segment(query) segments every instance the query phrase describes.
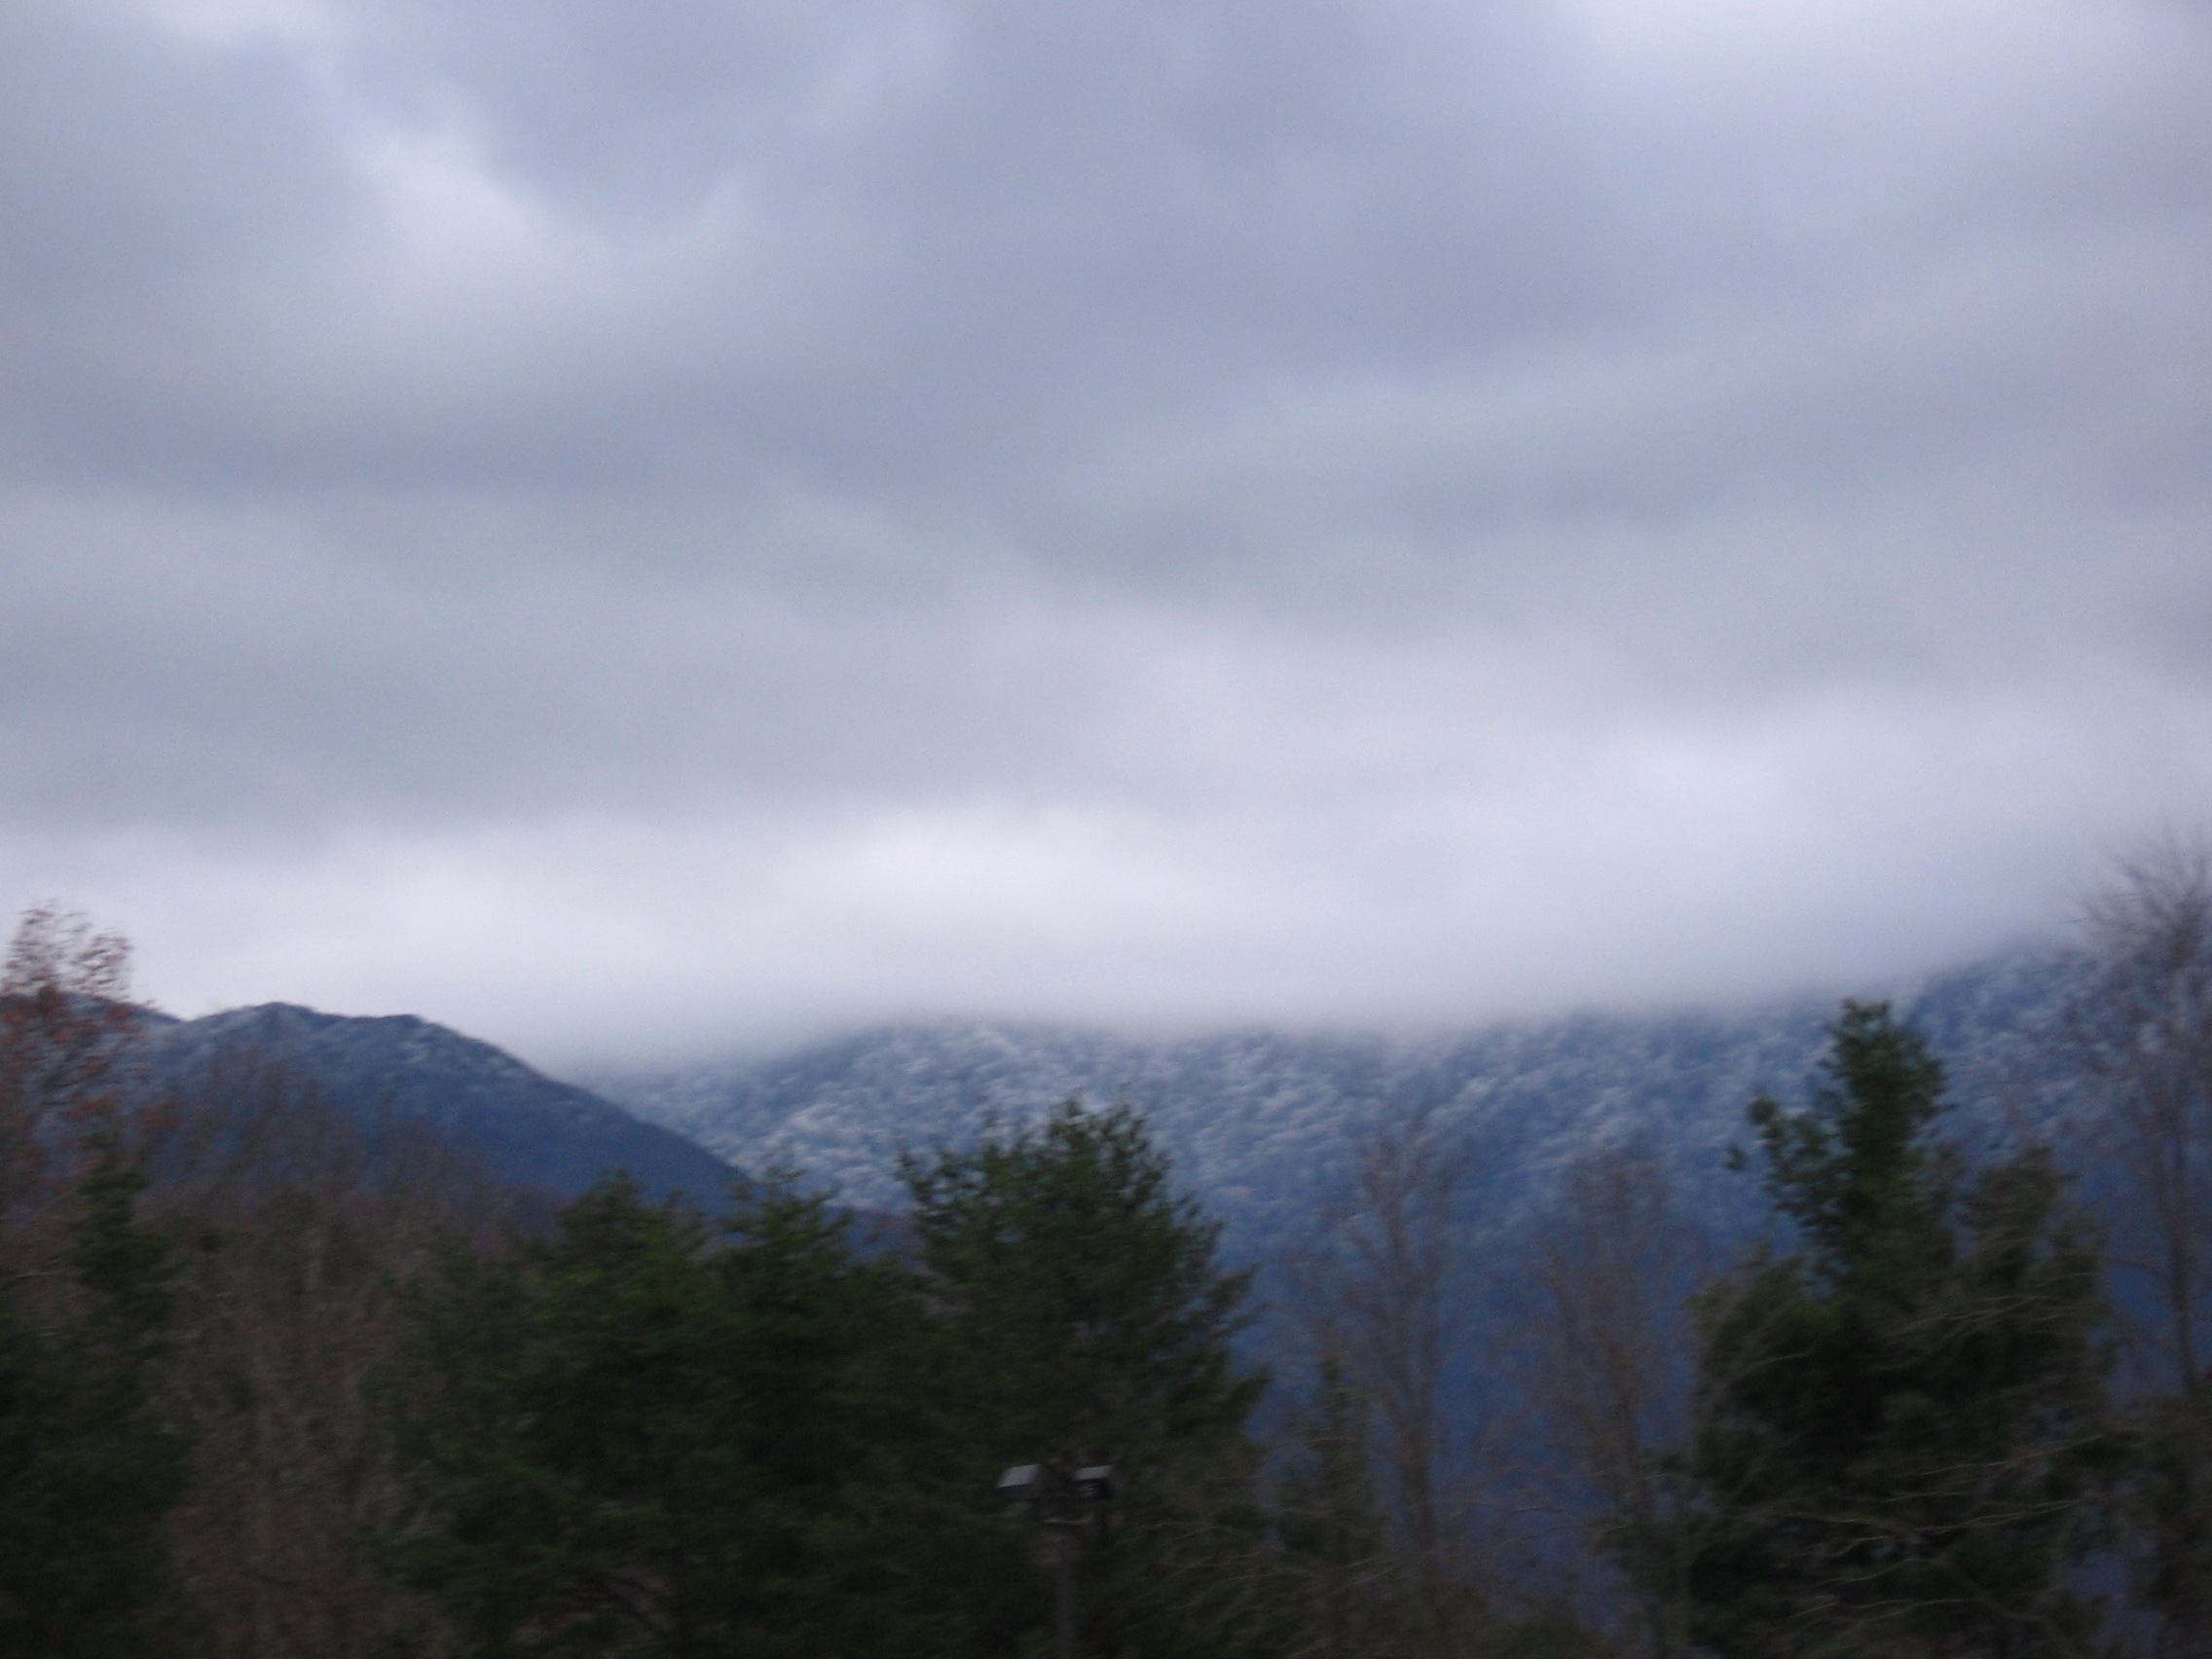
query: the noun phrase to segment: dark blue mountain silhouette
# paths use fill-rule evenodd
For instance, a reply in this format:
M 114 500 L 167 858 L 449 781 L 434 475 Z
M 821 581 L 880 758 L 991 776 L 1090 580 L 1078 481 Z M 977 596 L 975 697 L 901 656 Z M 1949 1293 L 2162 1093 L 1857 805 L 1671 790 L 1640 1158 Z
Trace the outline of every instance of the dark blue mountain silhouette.
M 413 1015 L 352 1018 L 287 1004 L 267 1004 L 182 1021 L 152 1014 L 143 1025 L 143 1055 L 156 1083 L 185 1083 L 223 1062 L 247 1058 L 278 1064 L 316 1098 L 350 1115 L 418 1123 L 480 1159 L 486 1174 L 500 1183 L 565 1198 L 579 1193 L 607 1170 L 626 1168 L 656 1196 L 678 1191 L 710 1207 L 719 1207 L 732 1171 L 722 1161 L 682 1136 L 638 1119 L 587 1089 L 549 1078 L 498 1049 Z

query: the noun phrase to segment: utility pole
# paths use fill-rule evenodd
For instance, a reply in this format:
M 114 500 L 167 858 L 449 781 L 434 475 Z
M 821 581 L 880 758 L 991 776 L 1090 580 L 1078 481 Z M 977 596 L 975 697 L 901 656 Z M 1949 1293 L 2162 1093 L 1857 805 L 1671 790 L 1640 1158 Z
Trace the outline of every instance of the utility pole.
M 1076 1564 L 1077 1538 L 1072 1528 L 1063 1527 L 1056 1530 L 1053 1541 L 1055 1558 L 1055 1659 L 1076 1659 Z
M 1052 1464 L 1028 1464 L 1006 1468 L 996 1485 L 999 1495 L 1016 1512 L 1026 1512 L 1032 1521 L 1051 1534 L 1055 1583 L 1055 1659 L 1077 1659 L 1077 1559 L 1083 1534 L 1097 1530 L 1100 1504 L 1116 1495 L 1116 1478 L 1110 1464 L 1081 1466 L 1071 1474 Z

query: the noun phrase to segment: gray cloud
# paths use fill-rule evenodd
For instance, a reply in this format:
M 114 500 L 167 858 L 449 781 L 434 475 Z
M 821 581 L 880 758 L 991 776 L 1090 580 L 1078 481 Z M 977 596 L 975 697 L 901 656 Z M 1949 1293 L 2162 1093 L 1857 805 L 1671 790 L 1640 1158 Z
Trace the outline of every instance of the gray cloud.
M 2201 820 L 2212 786 L 2204 141 L 2212 33 L 2197 11 L 2117 0 L 2044 10 L 1855 0 L 1780 12 L 1723 1 L 1278 4 L 448 5 L 425 0 L 32 0 L 0 18 L 0 875 L 24 897 L 68 894 L 145 940 L 150 989 L 184 1006 L 276 995 L 451 1017 L 548 1055 L 705 1046 L 881 1013 L 961 1009 L 1127 1018 L 1419 1019 L 1878 978 L 2048 923 L 2102 847 L 2152 822 Z

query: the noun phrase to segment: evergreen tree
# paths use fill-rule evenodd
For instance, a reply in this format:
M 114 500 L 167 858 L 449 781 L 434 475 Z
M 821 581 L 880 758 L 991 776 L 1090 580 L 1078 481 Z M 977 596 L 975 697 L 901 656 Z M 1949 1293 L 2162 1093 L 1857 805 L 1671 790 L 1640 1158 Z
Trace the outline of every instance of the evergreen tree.
M 419 1497 L 416 1523 L 388 1545 L 395 1567 L 443 1604 L 477 1653 L 506 1655 L 889 1655 L 941 1650 L 951 1625 L 939 1598 L 911 1583 L 882 1530 L 904 1511 L 885 1497 L 886 1461 L 910 1435 L 887 1362 L 918 1315 L 890 1270 L 859 1260 L 823 1202 L 774 1185 L 744 1190 L 723 1248 L 695 1210 L 645 1202 L 634 1181 L 606 1182 L 562 1212 L 557 1237 L 490 1259 L 455 1250 L 421 1301 L 413 1365 L 393 1384 L 398 1442 Z
M 1035 1127 L 987 1133 L 975 1148 L 903 1162 L 926 1290 L 937 1306 L 947 1429 L 984 1479 L 1003 1466 L 1045 1461 L 1066 1470 L 1103 1462 L 1117 1469 L 1123 1491 L 1084 1548 L 1086 1651 L 1234 1652 L 1244 1623 L 1249 1558 L 1262 1534 L 1254 1486 L 1256 1456 L 1243 1429 L 1265 1380 L 1238 1367 L 1233 1349 L 1249 1275 L 1224 1272 L 1214 1257 L 1220 1228 L 1174 1186 L 1168 1162 L 1132 1108 L 1088 1112 L 1072 1099 Z M 1043 1573 L 1026 1615 L 1032 1630 L 1043 1628 Z
M 1879 1004 L 1846 1004 L 1811 1111 L 1789 1115 L 1768 1098 L 1751 1107 L 1767 1161 L 1767 1191 L 1801 1241 L 1788 1256 L 1762 1251 L 1701 1296 L 1701 1399 L 1691 1439 L 1675 1466 L 1687 1497 L 1674 1535 L 1639 1540 L 1646 1570 L 1684 1569 L 1695 1642 L 1722 1655 L 1862 1654 L 2023 1656 L 2082 1651 L 2093 1611 L 2068 1585 L 2068 1571 L 2094 1542 L 2105 1368 L 2097 1246 L 2044 1150 L 2028 1149 L 1969 1180 L 1958 1149 L 1933 1132 L 1943 1106 L 1943 1071 L 1919 1036 Z
M 67 1295 L 43 1309 L 19 1281 L 0 1285 L 0 1652 L 53 1659 L 139 1659 L 183 1648 L 189 1630 L 174 1583 L 163 1526 L 187 1482 L 187 1445 L 156 1410 L 156 1384 L 167 1345 L 169 1258 L 166 1240 L 134 1219 L 143 1177 L 126 1163 L 111 1137 L 93 1142 L 94 1164 L 79 1187 L 79 1208 L 67 1260 Z

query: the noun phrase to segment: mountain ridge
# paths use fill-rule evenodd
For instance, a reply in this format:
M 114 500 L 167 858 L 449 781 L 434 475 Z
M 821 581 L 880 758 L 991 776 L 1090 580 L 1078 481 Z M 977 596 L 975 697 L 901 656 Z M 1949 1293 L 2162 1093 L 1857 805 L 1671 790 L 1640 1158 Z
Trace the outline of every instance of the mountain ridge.
M 1231 1252 L 1250 1260 L 1297 1242 L 1339 1197 L 1362 1134 L 1373 1125 L 1421 1115 L 1469 1151 L 1468 1222 L 1479 1233 L 1512 1232 L 1541 1208 L 1569 1164 L 1598 1149 L 1634 1142 L 1661 1158 L 1684 1200 L 1722 1223 L 1747 1225 L 1758 1207 L 1756 1184 L 1726 1172 L 1726 1150 L 1747 1137 L 1743 1108 L 1762 1092 L 1795 1105 L 1822 1058 L 1835 1003 L 1799 996 L 1751 1008 L 1633 1014 L 1590 1013 L 1413 1035 L 1303 1032 L 1258 1027 L 1168 1038 L 1031 1021 L 903 1021 L 719 1064 L 557 1079 L 494 1046 L 414 1014 L 352 1017 L 276 1002 L 184 1020 L 149 1014 L 141 1032 L 154 1072 L 176 1080 L 235 1052 L 276 1058 L 348 1112 L 397 1114 L 471 1147 L 498 1180 L 567 1198 L 611 1167 L 628 1166 L 655 1195 L 678 1191 L 716 1208 L 734 1170 L 790 1166 L 859 1211 L 900 1210 L 899 1156 L 970 1142 L 989 1122 L 1023 1123 L 1070 1095 L 1141 1107 L 1186 1187 L 1221 1218 Z M 2047 1064 L 2050 1031 L 2077 967 L 2065 951 L 2015 951 L 1927 978 L 1895 997 L 1953 1068 L 1962 1132 L 1984 1138 L 2029 1133 L 2063 1138 L 2080 1101 Z
M 141 1023 L 139 1052 L 155 1086 L 189 1084 L 231 1057 L 243 1056 L 279 1063 L 317 1096 L 349 1115 L 393 1117 L 418 1123 L 481 1157 L 487 1174 L 507 1185 L 571 1198 L 612 1167 L 626 1167 L 655 1196 L 679 1191 L 707 1207 L 719 1207 L 733 1172 L 725 1162 L 681 1135 L 639 1118 L 582 1087 L 549 1077 L 501 1049 L 415 1014 L 359 1016 L 327 1014 L 297 1004 L 270 1002 L 185 1020 L 155 1014 Z
M 1416 1036 L 1303 1033 L 1255 1028 L 1199 1036 L 1146 1038 L 1097 1028 L 990 1020 L 910 1021 L 846 1033 L 799 1049 L 704 1066 L 593 1076 L 600 1093 L 742 1165 L 792 1164 L 862 1207 L 896 1207 L 898 1155 L 971 1140 L 989 1120 L 1027 1121 L 1059 1099 L 1125 1100 L 1145 1110 L 1184 1182 L 1222 1216 L 1238 1254 L 1263 1252 L 1291 1236 L 1339 1185 L 1364 1124 L 1422 1112 L 1470 1147 L 1477 1163 L 1468 1202 L 1494 1227 L 1512 1228 L 1542 1202 L 1567 1165 L 1596 1148 L 1641 1139 L 1666 1161 L 1686 1199 L 1716 1215 L 1746 1217 L 1757 1206 L 1756 1184 L 1727 1175 L 1726 1150 L 1746 1137 L 1744 1107 L 1763 1092 L 1796 1105 L 1823 1056 L 1837 1003 L 1798 996 L 1749 1009 L 1642 1015 L 1588 1013 Z M 2058 1133 L 2079 1103 L 2042 1058 L 2077 965 L 2066 951 L 2024 948 L 1925 978 L 1891 999 L 1922 1026 L 1954 1074 L 1958 1128 L 1972 1138 Z

